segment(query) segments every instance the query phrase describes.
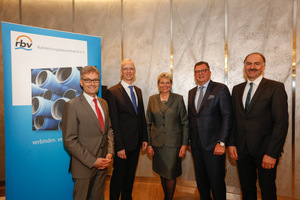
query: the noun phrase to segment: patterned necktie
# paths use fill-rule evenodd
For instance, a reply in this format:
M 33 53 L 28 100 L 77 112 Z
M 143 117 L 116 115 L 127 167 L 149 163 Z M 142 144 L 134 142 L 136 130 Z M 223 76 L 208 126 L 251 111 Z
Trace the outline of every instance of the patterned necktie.
M 204 86 L 200 86 L 200 88 L 199 86 L 200 92 L 197 104 L 197 114 L 199 112 L 200 108 L 203 98 L 203 90 Z
M 136 114 L 137 114 L 137 109 L 136 98 L 133 90 L 133 86 L 129 86 L 130 90 L 131 97 L 132 101 Z
M 103 132 L 104 129 L 104 124 L 103 117 L 100 110 L 98 106 L 97 100 L 95 97 L 93 100 L 95 104 L 96 111 L 100 125 L 102 129 Z
M 253 86 L 253 82 L 251 82 L 250 85 L 250 87 L 247 94 L 245 105 L 245 110 L 246 112 L 250 104 L 251 99 L 251 95 Z

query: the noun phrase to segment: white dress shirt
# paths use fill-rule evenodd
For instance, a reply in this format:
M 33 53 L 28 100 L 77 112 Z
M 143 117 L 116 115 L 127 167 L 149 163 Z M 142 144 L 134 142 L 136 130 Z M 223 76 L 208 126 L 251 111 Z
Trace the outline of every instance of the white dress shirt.
M 195 108 L 197 112 L 197 106 L 200 93 L 200 88 L 199 90 L 200 85 L 197 85 L 197 89 L 194 101 Z M 210 81 L 210 80 L 203 85 L 203 98 L 205 95 L 205 93 L 207 89 L 208 85 Z
M 245 108 L 245 104 L 248 92 L 250 87 L 250 83 L 253 82 L 252 90 L 251 94 L 250 103 L 251 101 L 251 100 L 255 93 L 263 77 L 262 75 L 260 76 L 256 79 L 253 81 L 247 80 L 247 82 L 246 86 L 244 90 L 243 96 L 243 100 L 242 98 L 244 108 Z
M 95 104 L 93 100 L 94 98 L 84 92 L 83 93 L 83 94 L 87 101 L 88 102 L 95 113 L 98 119 L 98 116 L 96 110 Z M 98 100 L 99 99 L 97 99 L 97 103 L 102 115 L 104 124 L 105 124 L 105 118 L 103 110 Z M 96 95 L 95 98 L 98 98 L 97 97 Z
M 122 79 L 121 84 L 127 93 L 128 95 L 132 102 L 130 88 L 129 87 L 130 85 L 123 80 Z M 136 99 L 136 104 L 138 108 L 138 100 L 135 89 L 133 86 L 133 91 L 135 95 Z

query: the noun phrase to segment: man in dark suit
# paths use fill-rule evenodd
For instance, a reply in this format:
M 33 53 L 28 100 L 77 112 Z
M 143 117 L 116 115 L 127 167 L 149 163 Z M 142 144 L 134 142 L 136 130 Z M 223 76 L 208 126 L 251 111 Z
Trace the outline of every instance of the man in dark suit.
M 110 111 L 110 115 L 114 132 L 115 146 L 115 150 L 117 154 L 114 158 L 113 168 L 114 167 L 110 185 L 110 200 L 119 200 L 120 193 L 122 200 L 132 200 L 132 192 L 136 169 L 139 157 L 140 147 L 144 150 L 147 148 L 147 132 L 144 108 L 141 89 L 132 85 L 135 79 L 135 75 L 136 69 L 133 61 L 129 59 L 125 59 L 121 65 L 121 82 L 107 90 L 107 99 Z
M 96 96 L 99 88 L 99 72 L 97 68 L 93 66 L 86 66 L 80 71 L 81 76 L 80 83 L 84 91 L 82 95 L 69 101 L 65 104 L 62 119 L 63 123 L 62 127 L 64 147 L 71 153 L 70 169 L 74 182 L 74 187 L 73 194 L 74 200 L 103 200 L 105 187 L 105 181 L 107 169 L 111 162 L 114 153 L 113 132 L 111 126 L 107 102 L 106 101 Z
M 226 85 L 220 83 L 214 82 L 210 80 L 211 74 L 210 68 L 208 63 L 202 61 L 195 64 L 194 71 L 194 75 L 197 86 L 189 91 L 188 102 L 189 134 L 191 145 L 197 184 L 198 189 L 200 194 L 201 200 L 211 200 L 210 191 L 211 189 L 214 200 L 226 200 L 225 169 L 225 145 L 231 131 L 232 123 L 232 110 L 231 97 L 228 89 Z
M 247 82 L 236 85 L 233 89 L 232 96 L 234 115 L 234 122 L 233 131 L 228 146 L 230 156 L 237 161 L 238 171 L 243 195 L 243 199 L 252 200 L 257 199 L 257 191 L 256 184 L 258 171 L 259 183 L 263 200 L 277 200 L 275 178 L 276 180 L 276 170 L 279 158 L 282 152 L 288 128 L 288 116 L 287 95 L 283 84 L 272 80 L 265 79 L 262 75 L 265 69 L 266 62 L 264 56 L 259 53 L 251 53 L 244 59 L 244 72 L 247 77 Z

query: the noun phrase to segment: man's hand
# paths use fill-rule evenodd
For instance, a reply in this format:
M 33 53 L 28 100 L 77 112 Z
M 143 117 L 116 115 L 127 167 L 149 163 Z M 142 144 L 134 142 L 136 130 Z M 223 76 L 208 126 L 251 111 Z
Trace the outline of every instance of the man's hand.
M 152 147 L 153 146 L 148 146 L 147 149 L 147 154 L 152 157 L 154 155 L 154 151 Z
M 117 152 L 117 156 L 122 159 L 126 159 L 127 157 L 126 156 L 125 149 L 122 150 Z
M 147 149 L 148 143 L 147 142 L 143 142 L 142 145 L 142 149 L 143 151 Z
M 186 153 L 187 149 L 188 146 L 186 145 L 182 145 L 179 152 L 179 158 L 183 157 Z
M 102 170 L 110 166 L 110 164 L 112 160 L 107 158 L 97 158 L 96 163 L 95 161 L 94 167 L 98 169 L 98 170 Z
M 230 146 L 228 147 L 229 153 L 232 159 L 237 160 L 238 160 L 238 155 L 237 150 L 235 146 Z
M 214 155 L 221 155 L 225 154 L 225 148 L 226 150 L 225 146 L 222 146 L 218 143 L 217 143 L 214 149 Z
M 265 169 L 270 169 L 274 168 L 274 167 L 276 163 L 276 159 L 269 156 L 265 154 L 262 161 L 262 167 Z
M 114 154 L 110 154 L 110 153 L 106 155 L 106 159 L 112 159 L 113 155 Z

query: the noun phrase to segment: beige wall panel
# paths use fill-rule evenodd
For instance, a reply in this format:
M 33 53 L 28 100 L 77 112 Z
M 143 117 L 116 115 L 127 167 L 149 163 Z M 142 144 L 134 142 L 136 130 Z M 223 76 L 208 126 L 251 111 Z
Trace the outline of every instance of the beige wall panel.
M 0 138 L 0 181 L 4 181 L 5 179 L 5 138 L 4 119 L 4 96 L 3 75 L 3 64 L 2 43 L 2 34 L 0 34 L 0 87 Z M 0 0 L 0 21 L 2 21 L 14 23 L 19 23 L 19 0 Z M 2 30 L 0 26 L 0 30 L 2 33 Z
M 121 0 L 103 1 L 87 1 L 75 0 L 75 32 L 85 34 L 101 37 L 101 58 L 102 56 L 101 65 L 101 73 L 102 85 L 108 86 L 108 88 L 116 84 L 120 79 L 121 51 Z
M 183 95 L 185 103 L 188 104 L 188 91 L 195 86 L 194 77 L 194 66 L 197 61 L 206 61 L 210 64 L 212 73 L 212 80 L 224 83 L 225 77 L 225 72 L 224 68 L 225 58 L 225 8 L 224 10 L 225 1 L 209 0 L 203 0 L 199 1 L 193 0 L 173 0 L 173 22 L 174 68 L 173 67 L 174 75 L 174 92 Z M 195 180 L 193 161 L 191 153 L 187 151 L 187 155 L 183 161 L 183 174 L 182 179 L 189 180 Z
M 22 24 L 27 25 L 53 29 L 58 30 L 67 31 L 71 32 L 73 27 L 72 22 L 72 0 L 22 0 Z
M 157 86 L 157 77 L 160 72 L 170 72 L 170 0 L 158 0 L 154 1 L 144 0 L 131 0 L 129 1 L 124 1 L 123 7 L 124 15 L 124 58 L 130 58 L 135 62 L 136 68 L 136 79 L 135 84 L 142 89 L 145 109 L 146 111 L 149 97 L 150 96 L 158 93 Z M 137 176 L 153 176 L 151 160 L 144 154 L 140 158 L 139 165 L 137 171 Z
M 213 0 L 203 0 L 199 1 L 193 0 L 173 0 L 173 30 L 174 60 L 174 91 L 183 95 L 186 104 L 187 104 L 188 90 L 195 86 L 193 69 L 196 62 L 201 61 L 206 61 L 210 64 L 212 73 L 212 80 L 224 83 L 225 79 L 225 19 L 225 1 Z
M 19 0 L 0 0 L 0 17 L 1 21 L 9 22 L 14 23 L 19 23 Z
M 291 111 L 291 77 L 292 55 L 292 24 L 293 0 L 286 1 L 256 0 L 248 0 L 242 1 L 232 0 L 228 0 L 228 81 L 230 88 L 239 83 L 244 82 L 243 73 L 243 61 L 246 55 L 252 52 L 260 52 L 264 54 L 267 60 L 265 73 L 265 77 L 279 81 L 284 82 L 289 99 L 289 111 Z M 291 170 L 287 171 L 291 166 L 291 131 L 289 131 L 284 150 L 285 152 L 278 167 L 277 177 L 278 194 L 291 197 L 291 179 L 292 177 Z M 231 185 L 237 184 L 229 182 Z
M 296 199 L 300 199 L 300 189 L 299 191 L 300 185 L 300 134 L 300 0 L 297 0 L 298 8 L 297 7 L 296 32 L 296 74 L 295 95 L 295 164 L 294 162 L 295 172 L 294 176 L 295 180 L 295 197 Z

